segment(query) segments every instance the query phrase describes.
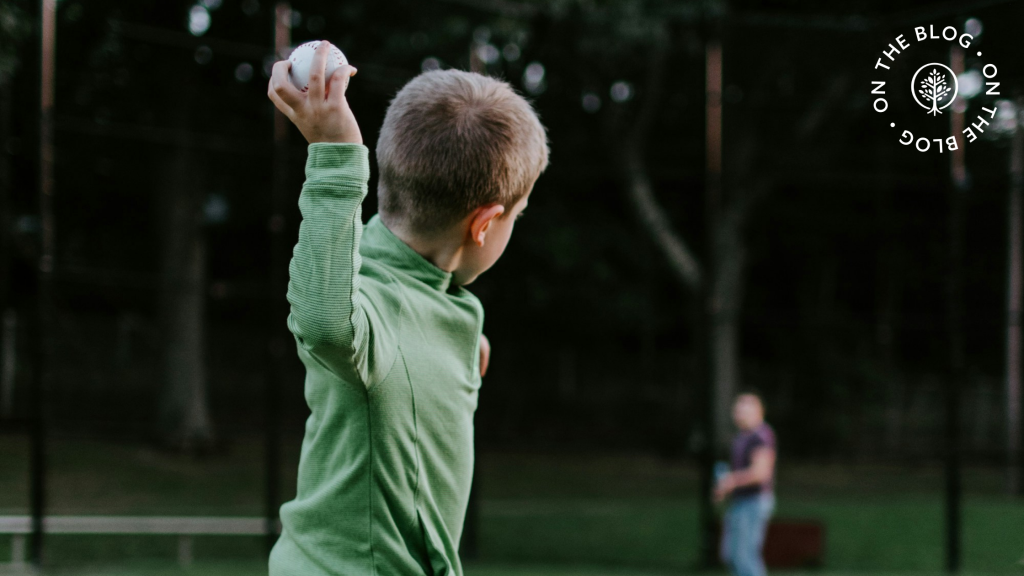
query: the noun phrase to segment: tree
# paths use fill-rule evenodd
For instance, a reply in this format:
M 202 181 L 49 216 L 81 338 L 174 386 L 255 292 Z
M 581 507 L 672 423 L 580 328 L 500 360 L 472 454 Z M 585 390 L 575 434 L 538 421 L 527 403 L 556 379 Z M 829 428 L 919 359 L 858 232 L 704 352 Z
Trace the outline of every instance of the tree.
M 187 130 L 181 130 L 170 144 L 171 149 L 163 166 L 158 209 L 161 228 L 161 256 L 159 307 L 159 321 L 162 338 L 162 369 L 163 391 L 160 402 L 160 433 L 165 446 L 186 452 L 200 453 L 208 449 L 214 440 L 213 423 L 209 409 L 206 355 L 207 250 L 202 207 L 205 196 L 205 164 L 196 153 L 196 136 Z M 171 112 L 180 126 L 188 126 L 197 113 L 199 93 L 199 78 L 192 67 L 181 71 L 182 83 Z
M 944 75 L 933 69 L 927 77 L 922 80 L 918 92 L 927 100 L 933 103 L 929 112 L 933 115 L 941 114 L 941 111 L 938 106 L 939 101 L 951 91 L 951 88 L 946 85 L 946 79 Z
M 31 30 L 31 23 L 22 7 L 24 3 L 11 0 L 0 0 L 0 83 L 6 83 L 18 67 L 20 62 L 19 55 L 19 47 L 29 34 Z
M 694 2 L 670 2 L 662 0 L 635 0 L 591 5 L 585 10 L 574 4 L 576 13 L 557 2 L 492 2 L 484 0 L 459 0 L 465 4 L 509 18 L 541 18 L 563 25 L 559 33 L 550 35 L 561 44 L 578 47 L 571 58 L 578 63 L 588 63 L 579 74 L 590 84 L 598 80 L 610 84 L 616 79 L 636 75 L 636 61 L 645 61 L 643 84 L 638 88 L 636 102 L 630 105 L 628 97 L 602 111 L 605 149 L 610 152 L 609 160 L 623 185 L 622 189 L 649 239 L 659 248 L 679 284 L 701 308 L 706 306 L 709 320 L 697 337 L 709 346 L 711 376 L 715 407 L 711 415 L 718 447 L 723 448 L 731 430 L 730 405 L 735 391 L 740 387 L 739 323 L 743 290 L 745 253 L 743 235 L 744 223 L 759 194 L 767 189 L 767 178 L 750 178 L 756 163 L 754 135 L 747 134 L 738 145 L 734 164 L 737 174 L 727 199 L 705 224 L 710 229 L 708 257 L 703 263 L 658 196 L 648 165 L 646 146 L 663 110 L 670 56 L 674 47 L 671 29 L 681 24 L 696 28 L 704 15 L 715 19 L 724 9 L 717 1 L 707 9 Z M 576 33 L 567 40 L 564 32 Z M 533 29 L 543 26 L 533 21 Z
M 667 7 L 655 5 L 646 15 L 643 43 L 647 52 L 647 71 L 638 108 L 632 118 L 623 114 L 609 115 L 607 135 L 624 180 L 626 192 L 644 229 L 663 253 L 683 288 L 699 301 L 698 314 L 706 314 L 706 324 L 699 336 L 708 348 L 713 411 L 711 417 L 716 448 L 725 449 L 731 430 L 730 406 L 735 392 L 741 385 L 739 331 L 740 311 L 742 306 L 745 254 L 743 228 L 750 209 L 765 184 L 759 181 L 755 186 L 743 181 L 753 167 L 751 134 L 746 134 L 743 147 L 747 150 L 732 163 L 740 175 L 729 194 L 714 189 L 720 185 L 709 180 L 706 201 L 719 204 L 718 209 L 707 211 L 708 245 L 707 258 L 702 263 L 673 222 L 672 217 L 657 198 L 644 157 L 652 126 L 663 107 L 665 78 L 669 68 L 669 54 L 672 47 L 671 20 Z
M 0 146 L 6 146 L 11 134 L 13 100 L 12 87 L 12 78 L 19 65 L 19 48 L 30 32 L 31 26 L 25 12 L 19 7 L 20 3 L 9 0 L 0 0 Z M 9 269 L 12 249 L 11 234 L 11 196 L 12 182 L 10 160 L 6 151 L 0 150 L 0 298 L 1 306 L 8 306 L 7 298 L 9 294 Z
M 201 452 L 208 449 L 214 438 L 212 420 L 208 404 L 208 389 L 205 364 L 206 268 L 207 264 L 205 236 L 202 228 L 203 168 L 193 153 L 188 136 L 183 136 L 176 144 L 165 165 L 161 188 L 162 252 L 159 317 L 162 339 L 162 370 L 163 392 L 160 404 L 160 430 L 163 441 L 168 447 L 187 452 Z M 189 98 L 184 97 L 179 112 L 185 116 L 189 110 Z

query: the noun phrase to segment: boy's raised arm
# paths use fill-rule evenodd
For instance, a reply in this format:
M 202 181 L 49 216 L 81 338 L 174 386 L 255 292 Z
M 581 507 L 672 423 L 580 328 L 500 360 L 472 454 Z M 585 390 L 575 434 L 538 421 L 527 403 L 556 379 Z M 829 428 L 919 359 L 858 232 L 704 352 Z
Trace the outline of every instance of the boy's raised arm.
M 289 61 L 278 62 L 274 67 L 268 94 L 278 108 L 295 123 L 309 143 L 305 182 L 298 202 L 303 219 L 289 268 L 290 278 L 287 296 L 292 308 L 287 324 L 302 346 L 330 370 L 349 377 L 355 376 L 368 385 L 375 355 L 370 334 L 374 307 L 366 301 L 360 290 L 359 272 L 360 268 L 359 243 L 362 233 L 361 204 L 366 194 L 369 175 L 368 150 L 363 144 L 358 126 L 345 98 L 348 80 L 356 71 L 350 66 L 341 66 L 325 84 L 324 73 L 329 44 L 323 41 L 312 60 L 308 93 L 299 92 L 288 80 Z
M 368 168 L 367 149 L 361 144 L 318 144 L 310 144 L 306 170 L 306 178 L 299 200 L 299 207 L 303 218 L 289 268 L 288 300 L 291 305 L 288 327 L 304 347 L 334 371 L 344 372 L 355 367 L 357 376 L 365 382 L 368 376 L 365 347 L 368 339 L 369 327 L 359 283 L 360 257 L 358 251 L 362 233 L 361 203 L 367 192 Z

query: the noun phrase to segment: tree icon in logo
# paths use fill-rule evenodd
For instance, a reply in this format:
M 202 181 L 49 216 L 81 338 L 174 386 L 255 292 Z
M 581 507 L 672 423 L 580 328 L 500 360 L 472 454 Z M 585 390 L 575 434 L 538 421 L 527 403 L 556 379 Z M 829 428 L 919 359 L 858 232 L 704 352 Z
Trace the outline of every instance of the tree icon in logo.
M 916 102 L 934 116 L 942 113 L 942 110 L 950 105 L 956 97 L 958 89 L 957 78 L 950 68 L 940 63 L 931 63 L 923 66 L 914 74 L 911 84 L 911 90 Z

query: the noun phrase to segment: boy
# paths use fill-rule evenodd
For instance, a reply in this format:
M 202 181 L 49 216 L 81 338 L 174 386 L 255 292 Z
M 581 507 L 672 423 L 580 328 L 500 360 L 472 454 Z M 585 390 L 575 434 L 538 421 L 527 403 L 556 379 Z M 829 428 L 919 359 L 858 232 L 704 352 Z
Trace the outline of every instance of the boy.
M 766 571 L 762 555 L 762 548 L 768 524 L 774 509 L 774 473 L 776 458 L 776 443 L 774 431 L 764 419 L 764 406 L 760 396 L 753 392 L 743 392 L 736 397 L 733 407 L 733 420 L 740 433 L 734 438 L 731 453 L 731 473 L 725 475 L 716 486 L 715 498 L 720 501 L 731 495 L 731 501 L 724 518 L 720 552 L 723 560 L 737 576 L 765 576 Z
M 324 74 L 329 44 L 322 41 L 312 61 L 308 93 L 301 93 L 288 82 L 289 62 L 276 63 L 267 94 L 309 141 L 306 179 L 298 202 L 303 218 L 290 267 L 288 324 L 307 372 L 304 395 L 311 410 L 302 447 L 296 498 L 281 507 L 282 533 L 270 556 L 270 576 L 462 575 L 458 549 L 473 472 L 473 418 L 486 354 L 481 303 L 464 288 L 499 259 L 537 178 L 548 163 L 546 132 L 529 104 L 502 81 L 454 70 L 424 73 L 410 81 L 390 103 L 377 144 L 379 213 L 362 228 L 360 205 L 367 192 L 368 152 L 344 95 L 355 68 L 341 66 L 325 84 Z

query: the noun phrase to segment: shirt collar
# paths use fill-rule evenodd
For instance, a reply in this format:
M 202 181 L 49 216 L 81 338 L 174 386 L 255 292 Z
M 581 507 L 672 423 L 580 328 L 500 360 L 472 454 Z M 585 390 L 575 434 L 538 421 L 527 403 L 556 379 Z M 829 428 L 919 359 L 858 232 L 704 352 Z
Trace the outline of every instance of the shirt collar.
M 384 263 L 391 267 L 399 270 L 439 291 L 447 291 L 451 283 L 453 273 L 442 270 L 424 258 L 389 230 L 380 219 L 378 215 L 374 215 L 365 226 L 360 251 L 363 255 Z

